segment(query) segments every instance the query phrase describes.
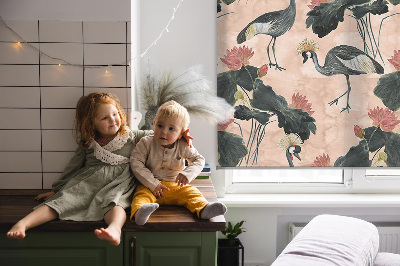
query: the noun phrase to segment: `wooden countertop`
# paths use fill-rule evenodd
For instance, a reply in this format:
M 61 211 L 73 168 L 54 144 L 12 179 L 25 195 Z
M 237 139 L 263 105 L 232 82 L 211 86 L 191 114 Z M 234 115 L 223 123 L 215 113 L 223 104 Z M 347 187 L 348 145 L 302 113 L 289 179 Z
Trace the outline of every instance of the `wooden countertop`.
M 206 232 L 221 231 L 225 230 L 225 220 L 224 216 L 219 216 L 209 220 L 202 220 L 185 208 L 180 206 L 160 206 L 150 217 L 147 223 L 142 226 L 138 226 L 129 220 L 130 211 L 127 211 L 127 220 L 122 231 L 142 231 L 165 232 L 177 232 L 175 231 L 196 232 L 204 231 Z M 35 196 L 47 190 L 0 190 L 0 232 L 6 232 L 19 220 L 32 211 L 33 207 L 40 203 L 34 200 Z M 85 232 L 106 226 L 105 221 L 89 222 L 80 222 L 55 220 L 29 230 L 30 231 L 45 231 L 50 232 L 75 231 L 81 231 Z M 209 202 L 213 202 L 217 201 L 216 194 L 210 178 L 205 179 L 196 179 L 190 183 L 192 186 L 196 186 L 203 194 Z

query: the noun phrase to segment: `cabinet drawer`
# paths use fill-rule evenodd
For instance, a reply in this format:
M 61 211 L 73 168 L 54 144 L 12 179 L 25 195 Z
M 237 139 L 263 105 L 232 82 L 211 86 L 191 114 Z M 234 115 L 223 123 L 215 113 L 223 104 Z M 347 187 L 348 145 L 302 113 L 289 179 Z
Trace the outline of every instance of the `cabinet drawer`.
M 27 237 L 21 240 L 7 239 L 4 233 L 0 238 L 0 264 L 7 266 L 51 266 L 55 265 L 60 266 L 112 266 L 123 265 L 123 250 L 122 245 L 115 247 L 108 244 L 108 242 L 102 241 L 96 238 L 92 232 L 66 233 L 56 232 L 52 233 L 48 232 L 42 232 L 38 233 L 32 232 L 28 232 Z
M 163 266 L 167 265 L 182 266 L 211 266 L 216 265 L 217 239 L 217 232 L 130 232 L 125 234 L 124 241 L 125 252 L 128 256 L 125 257 L 125 266 Z

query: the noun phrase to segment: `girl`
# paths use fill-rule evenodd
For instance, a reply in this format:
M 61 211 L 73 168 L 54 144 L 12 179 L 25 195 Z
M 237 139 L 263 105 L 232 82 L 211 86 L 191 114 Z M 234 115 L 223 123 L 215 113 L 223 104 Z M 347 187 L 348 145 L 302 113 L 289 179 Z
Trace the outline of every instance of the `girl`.
M 86 96 L 81 97 L 76 106 L 75 124 L 76 140 L 79 146 L 63 173 L 60 179 L 53 184 L 52 191 L 38 195 L 35 200 L 45 199 L 45 202 L 35 207 L 33 211 L 14 225 L 8 233 L 6 237 L 20 239 L 25 237 L 25 231 L 29 229 L 55 219 L 79 221 L 96 221 L 104 219 L 109 227 L 97 229 L 93 232 L 99 239 L 108 241 L 112 245 L 120 245 L 121 229 L 126 220 L 125 208 L 129 207 L 132 193 L 136 184 L 135 179 L 129 167 L 129 157 L 138 139 L 142 136 L 152 132 L 137 131 L 133 133 L 126 125 L 126 117 L 117 99 L 107 93 L 92 93 Z

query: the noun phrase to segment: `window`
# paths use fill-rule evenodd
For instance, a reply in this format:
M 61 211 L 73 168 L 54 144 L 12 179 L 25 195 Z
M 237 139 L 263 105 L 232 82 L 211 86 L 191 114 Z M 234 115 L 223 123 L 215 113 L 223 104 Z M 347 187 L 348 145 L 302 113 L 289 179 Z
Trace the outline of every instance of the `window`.
M 371 177 L 387 176 L 396 177 L 400 177 L 400 169 L 388 169 L 376 168 L 372 168 L 370 169 L 366 169 L 366 176 Z
M 375 193 L 381 192 L 394 193 L 400 193 L 400 169 L 395 169 L 369 168 L 367 169 L 359 169 L 353 171 L 353 187 L 355 191 L 365 191 Z
M 324 169 L 318 168 L 307 168 L 303 169 L 246 169 L 232 170 L 234 169 L 225 170 L 225 189 L 226 193 L 374 193 L 387 192 L 391 193 L 400 192 L 400 169 L 348 169 L 328 168 Z
M 251 170 L 244 169 L 242 170 L 237 170 L 232 172 L 232 182 L 239 183 L 332 183 L 343 184 L 343 169 L 324 169 L 317 171 L 314 169 L 282 169 L 260 170 L 255 169 Z

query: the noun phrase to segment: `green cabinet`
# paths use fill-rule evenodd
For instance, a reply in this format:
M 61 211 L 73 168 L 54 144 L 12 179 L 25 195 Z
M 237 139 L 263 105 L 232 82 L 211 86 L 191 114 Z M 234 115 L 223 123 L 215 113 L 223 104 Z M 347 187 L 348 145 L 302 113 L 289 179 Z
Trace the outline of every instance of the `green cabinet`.
M 123 249 L 121 245 L 117 247 L 112 246 L 104 241 L 99 241 L 92 232 L 28 232 L 27 237 L 21 240 L 7 239 L 4 232 L 0 237 L 0 264 L 6 266 L 51 266 L 55 265 L 60 266 L 116 266 L 123 265 Z
M 28 231 L 26 238 L 20 240 L 8 239 L 5 234 L 12 226 L 30 212 L 37 203 L 33 198 L 37 195 L 44 192 L 43 190 L 0 190 L 0 266 L 135 266 L 217 266 L 217 232 L 225 229 L 225 218 L 221 215 L 208 221 L 202 220 L 182 206 L 162 206 L 153 213 L 145 226 L 139 226 L 127 220 L 122 229 L 121 244 L 117 247 L 111 246 L 108 242 L 99 240 L 93 233 L 94 229 L 106 226 L 105 221 L 77 222 L 58 220 L 50 222 Z M 209 202 L 217 201 L 211 178 L 192 180 L 191 185 L 196 186 Z
M 216 265 L 217 251 L 217 232 L 125 232 L 124 237 L 124 266 L 163 266 L 167 265 L 182 266 L 212 266 Z
M 130 266 L 164 266 L 168 265 L 181 266 L 215 266 L 217 255 L 217 232 L 124 232 L 121 244 L 117 247 L 111 246 L 107 242 L 98 240 L 92 232 L 28 232 L 27 237 L 21 240 L 8 239 L 3 232 L 0 237 L 0 265 L 9 266 Z

